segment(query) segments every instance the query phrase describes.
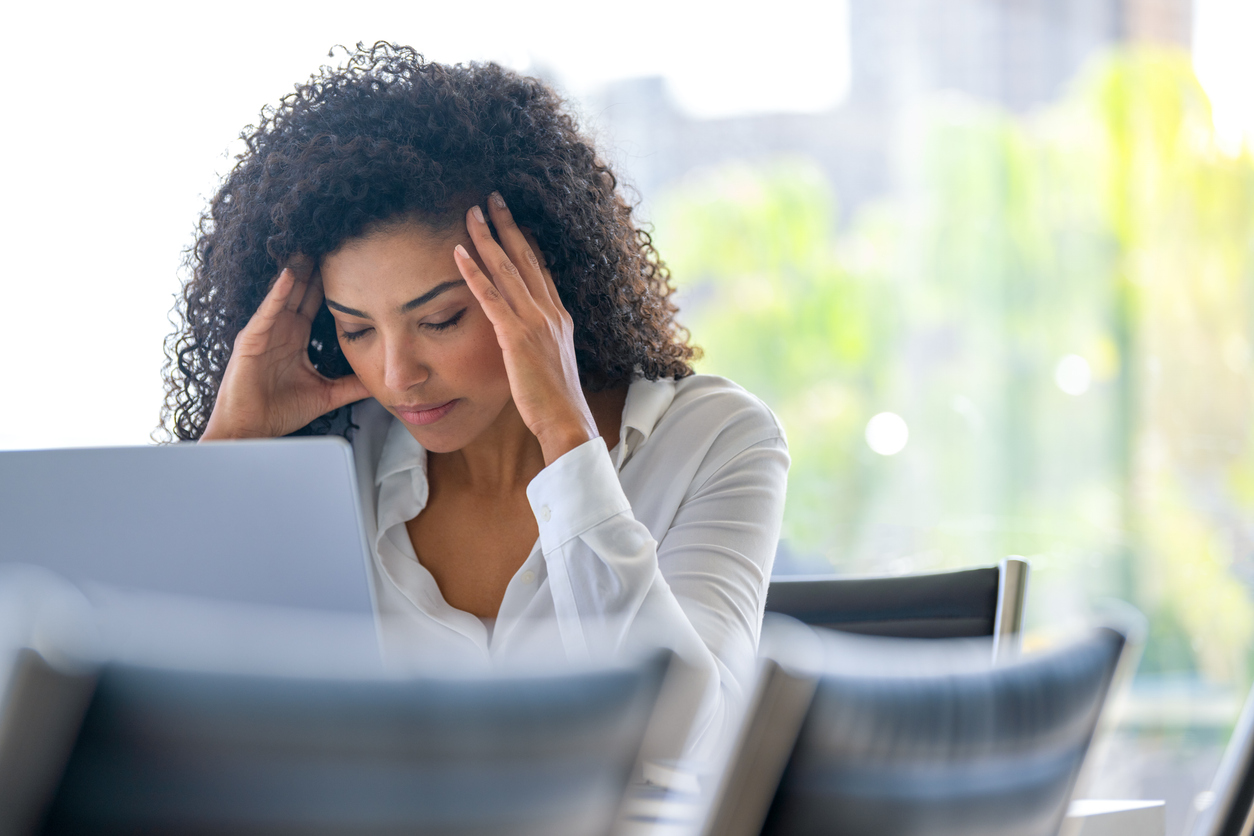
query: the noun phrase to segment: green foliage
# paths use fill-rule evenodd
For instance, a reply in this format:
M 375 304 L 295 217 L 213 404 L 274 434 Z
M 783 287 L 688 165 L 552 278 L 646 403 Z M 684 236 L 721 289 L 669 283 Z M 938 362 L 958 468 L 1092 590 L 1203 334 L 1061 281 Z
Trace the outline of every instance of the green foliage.
M 1092 68 L 1060 103 L 1024 119 L 949 97 L 930 105 L 909 188 L 838 226 L 836 200 L 819 168 L 800 159 L 725 167 L 695 174 L 669 194 L 658 211 L 657 239 L 680 287 L 686 322 L 707 352 L 700 369 L 734 379 L 773 406 L 788 432 L 794 462 L 784 529 L 788 547 L 851 571 L 914 570 L 993 561 L 1009 553 L 1026 554 L 1043 573 L 1028 615 L 1044 623 L 1102 594 L 1130 598 L 1152 616 L 1152 656 L 1162 664 L 1196 665 L 1215 679 L 1240 680 L 1254 634 L 1254 614 L 1245 580 L 1254 578 L 1254 452 L 1250 444 L 1254 300 L 1254 159 L 1219 152 L 1207 102 L 1184 54 L 1143 51 L 1110 55 Z M 870 452 L 862 434 L 871 415 L 888 410 L 901 414 L 911 428 L 908 446 L 892 458 Z M 1067 395 L 1054 380 L 1061 358 L 1083 356 L 1092 375 L 1087 392 Z
M 857 275 L 841 266 L 833 238 L 836 220 L 835 200 L 821 172 L 802 161 L 785 161 L 759 170 L 741 165 L 700 174 L 685 183 L 678 195 L 663 205 L 656 238 L 680 284 L 686 319 L 705 351 L 701 371 L 732 377 L 767 401 L 785 422 L 794 456 L 786 536 L 793 545 L 810 552 L 841 544 L 842 531 L 855 531 L 868 478 L 861 432 L 884 376 L 890 369 L 895 327 L 890 287 L 874 270 Z

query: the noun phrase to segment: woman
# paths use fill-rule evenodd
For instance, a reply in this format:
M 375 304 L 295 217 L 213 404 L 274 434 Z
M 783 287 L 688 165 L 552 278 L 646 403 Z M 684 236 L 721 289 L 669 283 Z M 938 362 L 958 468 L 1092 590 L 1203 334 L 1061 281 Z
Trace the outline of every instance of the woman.
M 667 271 L 616 189 L 616 180 L 546 86 L 493 65 L 447 66 L 426 62 L 410 49 L 381 44 L 352 53 L 343 69 L 327 69 L 266 112 L 202 221 L 179 311 L 183 324 L 170 341 L 166 419 L 177 438 L 206 440 L 342 432 L 353 442 L 365 518 L 374 548 L 373 578 L 386 655 L 400 663 L 449 659 L 504 660 L 555 651 L 570 659 L 597 658 L 659 644 L 671 646 L 696 672 L 700 695 L 695 730 L 710 742 L 734 713 L 749 684 L 783 504 L 788 459 L 783 433 L 768 408 L 732 383 L 691 372 L 695 351 L 676 324 Z

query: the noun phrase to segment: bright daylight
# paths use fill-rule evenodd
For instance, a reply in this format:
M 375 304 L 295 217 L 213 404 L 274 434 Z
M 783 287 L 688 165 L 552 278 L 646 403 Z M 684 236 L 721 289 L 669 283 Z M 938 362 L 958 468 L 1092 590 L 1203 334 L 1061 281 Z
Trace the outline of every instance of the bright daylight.
M 11 46 L 6 131 L 0 457 L 0 833 L 951 834 L 1249 834 L 1254 805 L 1254 0 L 790 0 L 751 8 L 653 0 L 635 3 L 227 3 L 25 5 L 0 12 Z

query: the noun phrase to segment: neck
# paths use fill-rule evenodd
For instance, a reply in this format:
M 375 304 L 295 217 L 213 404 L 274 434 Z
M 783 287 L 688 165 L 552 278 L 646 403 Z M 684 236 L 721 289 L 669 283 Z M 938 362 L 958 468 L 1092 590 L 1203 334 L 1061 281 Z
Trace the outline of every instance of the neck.
M 498 495 L 522 491 L 545 466 L 543 452 L 539 442 L 527 427 L 511 399 L 489 428 L 464 448 L 448 453 L 428 455 L 428 473 L 434 489 L 435 484 L 457 484 L 475 493 Z M 610 449 L 618 443 L 622 413 L 628 386 L 623 385 L 594 393 L 584 393 L 601 435 Z
M 525 489 L 527 485 L 544 467 L 543 453 L 539 442 L 526 426 L 511 399 L 492 424 L 469 444 L 459 450 L 440 454 L 429 454 L 430 473 L 443 483 L 456 482 L 478 494 L 503 494 Z

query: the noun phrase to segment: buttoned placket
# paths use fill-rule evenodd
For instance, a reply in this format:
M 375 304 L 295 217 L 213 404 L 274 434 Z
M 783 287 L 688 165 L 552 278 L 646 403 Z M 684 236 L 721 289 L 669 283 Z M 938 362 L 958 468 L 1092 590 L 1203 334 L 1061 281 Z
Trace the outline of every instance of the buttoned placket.
M 393 420 L 388 430 L 376 477 L 378 491 L 376 555 L 384 575 L 417 610 L 430 619 L 470 641 L 486 659 L 489 654 L 489 643 L 486 625 L 472 614 L 452 607 L 443 597 L 433 576 L 417 559 L 405 523 L 420 514 L 430 496 L 426 473 L 427 453 L 398 420 Z

